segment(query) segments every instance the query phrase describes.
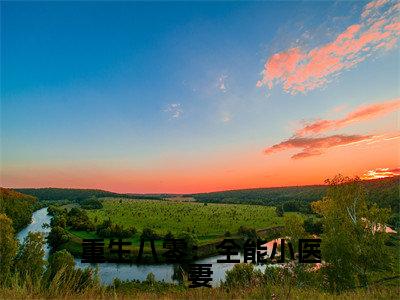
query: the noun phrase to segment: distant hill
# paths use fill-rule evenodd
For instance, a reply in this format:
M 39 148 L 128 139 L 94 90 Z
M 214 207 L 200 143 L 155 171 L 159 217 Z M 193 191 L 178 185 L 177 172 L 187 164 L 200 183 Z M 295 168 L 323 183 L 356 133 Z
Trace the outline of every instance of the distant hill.
M 246 189 L 194 194 L 191 195 L 196 201 L 208 203 L 224 203 L 247 204 L 252 204 L 278 206 L 282 205 L 285 211 L 301 211 L 306 212 L 309 208 L 309 203 L 321 199 L 325 194 L 327 187 L 326 185 L 310 185 L 308 186 L 296 186 L 284 187 L 264 188 Z M 391 208 L 393 212 L 399 212 L 400 195 L 399 184 L 400 176 L 395 177 L 362 181 L 368 191 L 368 200 L 372 203 L 376 203 L 382 207 L 386 207 Z
M 13 190 L 36 197 L 41 201 L 53 201 L 68 200 L 74 202 L 80 202 L 91 198 L 112 197 L 129 198 L 152 199 L 161 199 L 163 196 L 149 195 L 125 194 L 121 194 L 102 190 L 96 189 L 84 189 L 62 188 L 21 188 Z
M 17 231 L 28 225 L 31 221 L 32 214 L 35 209 L 35 205 L 37 201 L 36 197 L 31 196 L 20 193 L 13 190 L 4 188 L 0 188 L 0 213 L 4 213 L 13 220 L 13 228 Z
M 192 197 L 198 202 L 211 203 L 259 204 L 257 205 L 281 206 L 287 211 L 300 211 L 305 212 L 309 211 L 309 203 L 321 199 L 325 194 L 327 187 L 326 185 L 311 185 L 307 186 L 278 187 L 234 190 L 184 195 Z M 56 188 L 24 188 L 15 190 L 22 193 L 36 197 L 42 201 L 52 201 L 67 200 L 75 202 L 81 202 L 89 198 L 112 197 L 144 199 L 163 199 L 175 195 L 161 194 L 122 194 L 96 189 L 78 189 Z M 399 184 L 400 176 L 388 178 L 362 181 L 368 191 L 368 200 L 372 203 L 377 203 L 382 207 L 390 207 L 393 212 L 399 212 L 400 195 Z

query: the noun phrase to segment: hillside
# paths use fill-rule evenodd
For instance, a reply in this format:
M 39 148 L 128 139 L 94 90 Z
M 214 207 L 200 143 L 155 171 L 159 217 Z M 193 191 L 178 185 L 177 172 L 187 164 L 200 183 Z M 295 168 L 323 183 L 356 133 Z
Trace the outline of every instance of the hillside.
M 4 213 L 13 220 L 13 226 L 16 231 L 20 230 L 31 222 L 32 213 L 35 209 L 36 198 L 32 196 L 23 194 L 10 189 L 0 188 L 0 213 Z
M 240 204 L 238 203 L 265 205 L 278 206 L 282 205 L 285 211 L 307 211 L 308 203 L 321 199 L 325 194 L 327 187 L 326 185 L 312 185 L 308 186 L 296 186 L 286 187 L 266 188 L 246 189 L 196 194 L 191 195 L 196 201 L 208 203 L 231 203 Z M 368 192 L 368 201 L 371 203 L 377 203 L 379 206 L 391 208 L 393 212 L 399 212 L 400 195 L 399 192 L 399 182 L 400 176 L 395 177 L 362 181 Z
M 160 199 L 160 196 L 152 196 L 142 195 L 144 196 L 125 194 L 121 194 L 107 191 L 96 189 L 84 189 L 62 188 L 22 188 L 14 190 L 22 193 L 36 197 L 41 201 L 53 201 L 68 200 L 74 202 L 80 202 L 89 198 L 114 197 L 150 199 Z
M 311 185 L 307 186 L 278 187 L 235 190 L 185 195 L 193 197 L 197 202 L 212 203 L 255 204 L 273 206 L 282 206 L 285 211 L 300 211 L 307 212 L 309 209 L 309 203 L 321 199 L 326 192 L 327 186 L 323 185 Z M 169 196 L 165 194 L 157 195 L 121 194 L 102 190 L 90 189 L 43 188 L 32 189 L 32 188 L 14 189 L 22 193 L 36 197 L 42 201 L 52 201 L 67 200 L 75 202 L 80 202 L 89 198 L 114 197 L 125 198 L 148 199 L 162 199 Z M 368 191 L 368 200 L 372 203 L 378 203 L 379 206 L 391 208 L 393 212 L 399 212 L 400 195 L 399 192 L 399 182 L 400 176 L 395 177 L 363 181 L 364 184 Z

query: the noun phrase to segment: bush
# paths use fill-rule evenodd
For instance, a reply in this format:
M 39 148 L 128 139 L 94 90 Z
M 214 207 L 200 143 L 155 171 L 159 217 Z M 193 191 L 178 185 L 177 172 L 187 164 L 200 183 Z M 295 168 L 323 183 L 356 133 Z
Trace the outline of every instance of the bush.
M 68 234 L 62 227 L 56 226 L 54 228 L 53 226 L 47 238 L 47 242 L 48 242 L 52 249 L 52 251 L 56 251 L 61 245 L 69 241 L 69 239 L 70 239 Z
M 239 234 L 246 239 L 250 239 L 255 241 L 259 238 L 258 237 L 256 230 L 253 228 L 242 226 L 241 225 L 238 231 Z
M 136 228 L 132 227 L 127 229 L 124 229 L 122 225 L 112 224 L 113 223 L 109 220 L 104 220 L 103 223 L 97 226 L 96 231 L 97 235 L 104 238 L 128 238 L 133 236 L 136 232 Z
M 23 280 L 27 280 L 28 279 L 34 281 L 38 280 L 43 274 L 45 266 L 44 253 L 43 249 L 45 242 L 43 234 L 38 232 L 29 232 L 23 243 L 20 247 L 15 260 L 15 268 Z
M 231 270 L 226 271 L 226 277 L 223 286 L 228 289 L 236 289 L 245 288 L 251 286 L 255 286 L 259 285 L 264 282 L 264 277 L 261 271 L 255 270 L 252 264 L 243 263 L 239 263 L 234 266 Z
M 49 257 L 48 263 L 47 275 L 48 273 L 49 278 L 53 278 L 59 270 L 64 269 L 66 273 L 69 273 L 73 271 L 75 265 L 74 258 L 67 250 L 63 249 L 64 250 L 58 251 L 56 252 Z
M 94 197 L 92 197 L 84 201 L 81 205 L 82 208 L 85 209 L 99 209 L 103 208 L 103 205 L 101 201 Z
M 72 227 L 71 228 L 74 230 L 82 230 L 91 231 L 95 230 L 95 226 L 88 216 L 87 214 L 84 210 L 77 208 L 73 207 L 68 213 L 68 216 L 67 225 Z
M 276 207 L 276 215 L 279 217 L 283 217 L 284 213 L 283 207 L 279 205 L 279 206 Z
M 51 227 L 53 227 L 57 226 L 65 229 L 66 228 L 67 220 L 66 216 L 62 214 L 58 214 L 54 216 L 53 216 L 50 223 Z
M 153 229 L 149 228 L 144 228 L 141 235 L 141 239 L 150 240 L 158 239 L 159 237 L 155 232 Z
M 308 218 L 304 220 L 304 228 L 307 233 L 316 234 L 321 234 L 322 232 L 322 222 L 320 219 Z

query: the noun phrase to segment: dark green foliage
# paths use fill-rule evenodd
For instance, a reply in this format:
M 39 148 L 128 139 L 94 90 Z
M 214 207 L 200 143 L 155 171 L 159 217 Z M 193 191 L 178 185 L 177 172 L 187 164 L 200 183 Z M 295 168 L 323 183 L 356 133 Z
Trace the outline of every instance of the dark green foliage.
M 48 214 L 52 216 L 53 216 L 64 213 L 66 214 L 67 212 L 66 210 L 62 209 L 59 207 L 55 205 L 49 205 L 48 208 Z
M 186 247 L 186 248 L 184 251 L 185 255 L 186 253 L 186 258 L 191 259 L 195 253 L 194 254 L 193 250 L 197 245 L 198 247 L 199 241 L 197 235 L 193 233 L 189 232 L 184 232 L 179 235 L 179 238 L 184 240 Z
M 257 233 L 255 229 L 253 228 L 248 227 L 244 226 L 240 226 L 238 232 L 245 240 L 249 239 L 254 240 L 254 241 L 258 239 Z
M 12 226 L 12 220 L 4 214 L 0 214 L 0 286 L 7 284 L 9 281 L 11 273 L 11 269 L 16 252 L 18 247 L 18 243 L 14 235 L 14 229 Z
M 144 228 L 140 237 L 141 239 L 150 240 L 154 239 L 158 239 L 160 238 L 156 233 L 155 231 L 150 228 Z
M 273 206 L 278 205 L 290 200 L 305 203 L 311 202 L 319 199 L 323 196 L 327 186 L 319 185 L 314 186 L 285 187 L 273 188 L 266 188 L 250 189 L 216 192 L 191 195 L 197 200 L 195 201 L 210 203 L 225 203 L 248 204 L 253 204 Z
M 323 234 L 321 234 L 321 254 L 327 265 L 323 270 L 328 279 L 327 288 L 332 291 L 339 292 L 359 286 L 367 286 L 369 279 L 373 273 L 379 270 L 391 270 L 391 259 L 390 254 L 385 244 L 388 238 L 386 233 L 380 229 L 386 224 L 389 216 L 389 209 L 381 209 L 376 205 L 367 205 L 367 191 L 364 184 L 357 178 L 353 179 L 339 175 L 328 181 L 329 188 L 323 200 L 313 203 L 313 209 L 323 216 Z
M 43 274 L 45 265 L 44 254 L 44 249 L 43 249 L 45 242 L 44 237 L 42 233 L 34 232 L 29 232 L 23 244 L 20 248 L 16 257 L 15 262 L 15 268 L 19 273 L 22 278 L 29 278 L 33 280 L 39 279 Z
M 95 288 L 99 291 L 99 283 L 95 272 L 91 269 L 75 269 L 75 264 L 73 256 L 67 250 L 62 250 L 56 252 L 49 257 L 49 262 L 48 267 L 43 277 L 42 282 L 50 292 L 50 295 L 54 294 L 57 295 L 62 295 L 74 293 L 79 294 L 88 289 Z
M 62 227 L 58 226 L 53 226 L 47 238 L 47 241 L 51 247 L 53 251 L 55 251 L 63 244 L 69 241 L 70 238 L 67 231 L 65 231 Z
M 68 213 L 67 216 L 67 225 L 71 227 L 74 230 L 78 230 L 93 231 L 95 230 L 95 226 L 88 216 L 85 210 L 73 207 Z
M 156 281 L 153 273 L 149 273 L 145 281 L 140 282 L 139 280 L 129 280 L 123 281 L 115 278 L 110 288 L 112 291 L 116 291 L 118 294 L 122 294 L 131 295 L 132 291 L 140 291 L 148 293 L 149 292 L 154 292 L 158 294 L 169 292 L 177 292 L 185 290 L 185 286 L 169 283 L 162 281 Z
M 103 208 L 102 202 L 96 198 L 92 197 L 86 200 L 81 203 L 81 208 L 86 209 L 99 209 Z
M 322 221 L 321 219 L 317 219 L 310 217 L 311 218 L 306 218 L 304 221 L 304 229 L 305 229 L 307 233 L 316 234 L 318 235 L 322 233 L 322 227 L 323 229 Z
M 169 231 L 164 237 L 164 239 L 173 239 L 174 237 L 174 235 Z
M 391 226 L 397 229 L 400 229 L 400 213 L 395 213 L 393 214 L 392 214 L 388 220 L 389 227 L 390 226 Z
M 25 227 L 31 222 L 32 214 L 34 210 L 34 206 L 37 201 L 38 200 L 34 197 L 17 192 L 13 190 L 4 188 L 0 188 L 0 212 L 5 214 L 12 219 L 14 230 L 18 231 Z
M 309 203 L 304 201 L 300 202 L 302 201 L 289 200 L 282 203 L 282 208 L 284 212 L 301 212 L 307 214 L 307 213 L 311 213 L 311 209 Z
M 368 189 L 367 198 L 368 203 L 376 203 L 379 207 L 384 208 L 390 208 L 393 213 L 400 213 L 400 176 L 395 176 L 397 177 L 378 179 L 374 180 L 364 181 L 363 185 Z
M 66 227 L 67 222 L 67 218 L 65 214 L 61 214 L 61 213 L 52 217 L 51 222 L 50 220 L 50 225 L 51 227 L 55 227 L 57 226 L 65 229 Z
M 276 215 L 279 217 L 283 217 L 284 213 L 283 207 L 282 205 L 278 205 L 277 207 L 276 205 Z
M 63 249 L 63 250 L 55 252 L 49 257 L 48 264 L 47 272 L 49 277 L 50 278 L 54 277 L 59 270 L 64 269 L 64 272 L 69 273 L 73 272 L 75 264 L 74 259 L 74 258 L 67 250 Z
M 136 232 L 136 228 L 132 227 L 127 229 L 124 229 L 122 225 L 114 224 L 110 220 L 106 220 L 101 224 L 96 227 L 96 232 L 98 236 L 105 238 L 129 238 L 133 236 Z
M 126 198 L 139 199 L 163 199 L 163 196 L 159 195 L 148 195 L 126 194 L 120 194 L 102 190 L 90 189 L 80 189 L 58 188 L 39 188 L 35 189 L 31 188 L 24 188 L 22 189 L 14 189 L 20 192 L 25 194 L 30 195 L 37 197 L 41 201 L 54 201 L 67 200 L 79 203 L 91 198 L 114 197 Z
M 250 286 L 256 286 L 262 284 L 264 281 L 264 277 L 261 271 L 255 270 L 253 264 L 239 263 L 234 266 L 231 270 L 226 271 L 226 276 L 225 281 L 222 286 L 228 289 L 241 289 L 246 288 Z
M 198 202 L 211 203 L 224 203 L 247 204 L 253 204 L 282 207 L 285 212 L 290 211 L 296 211 L 306 213 L 310 213 L 310 203 L 319 200 L 324 196 L 327 189 L 327 185 L 313 185 L 309 186 L 282 187 L 274 188 L 264 188 L 237 190 L 217 192 L 197 194 L 190 195 Z M 367 203 L 376 203 L 383 208 L 391 208 L 392 212 L 400 212 L 400 186 L 399 182 L 400 176 L 396 177 L 362 181 L 363 186 L 367 189 Z

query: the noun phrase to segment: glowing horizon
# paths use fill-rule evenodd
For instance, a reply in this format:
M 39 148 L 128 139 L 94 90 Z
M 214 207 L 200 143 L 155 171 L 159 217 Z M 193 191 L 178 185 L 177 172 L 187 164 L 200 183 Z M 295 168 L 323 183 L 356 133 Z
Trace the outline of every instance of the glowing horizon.
M 35 3 L 1 2 L 1 9 L 1 163 L 0 186 L 14 188 L 33 187 L 94 188 L 123 193 L 167 193 L 184 194 L 250 188 L 320 184 L 338 174 L 366 179 L 383 178 L 400 175 L 399 84 L 399 3 L 385 0 L 367 2 L 344 2 L 142 3 L 133 2 L 121 3 Z

